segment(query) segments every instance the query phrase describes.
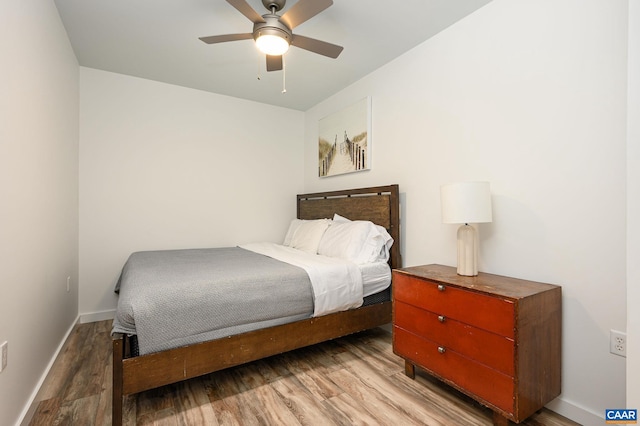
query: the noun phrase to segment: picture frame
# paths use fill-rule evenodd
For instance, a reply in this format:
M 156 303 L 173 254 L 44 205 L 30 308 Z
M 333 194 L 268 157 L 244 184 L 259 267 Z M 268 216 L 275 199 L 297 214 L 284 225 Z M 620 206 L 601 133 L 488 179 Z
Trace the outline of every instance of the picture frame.
M 366 97 L 346 107 L 319 120 L 318 129 L 318 177 L 326 177 L 369 170 L 371 166 L 371 97 Z

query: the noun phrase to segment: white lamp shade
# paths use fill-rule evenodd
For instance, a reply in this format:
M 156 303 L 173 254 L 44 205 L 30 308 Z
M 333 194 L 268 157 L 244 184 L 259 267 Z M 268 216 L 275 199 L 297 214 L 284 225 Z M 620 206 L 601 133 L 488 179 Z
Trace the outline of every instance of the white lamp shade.
M 489 182 L 462 182 L 443 185 L 441 188 L 441 196 L 442 218 L 443 223 L 484 223 L 492 221 L 492 213 L 490 187 Z

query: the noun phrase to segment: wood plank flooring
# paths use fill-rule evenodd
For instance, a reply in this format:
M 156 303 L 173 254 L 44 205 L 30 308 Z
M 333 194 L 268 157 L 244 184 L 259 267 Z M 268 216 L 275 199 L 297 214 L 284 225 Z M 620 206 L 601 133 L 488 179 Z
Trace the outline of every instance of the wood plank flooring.
M 385 330 L 375 329 L 313 346 L 127 397 L 124 404 L 124 424 L 129 425 L 449 425 L 491 425 L 492 412 L 452 389 L 434 380 L 418 370 L 414 381 L 404 375 L 404 361 L 392 353 L 390 336 Z M 36 411 L 29 425 L 84 425 L 111 425 L 111 321 L 76 325 L 39 393 Z M 568 426 L 577 424 L 544 408 L 522 424 L 529 426 Z

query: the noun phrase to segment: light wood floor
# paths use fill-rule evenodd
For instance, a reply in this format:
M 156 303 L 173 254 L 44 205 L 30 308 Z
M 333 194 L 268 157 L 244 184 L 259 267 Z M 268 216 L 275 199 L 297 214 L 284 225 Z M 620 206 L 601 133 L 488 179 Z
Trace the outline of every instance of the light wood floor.
M 317 345 L 127 397 L 125 403 L 125 424 L 130 425 L 374 425 L 491 425 L 491 411 L 417 370 L 416 381 L 404 376 L 404 361 L 392 353 L 390 334 L 380 329 L 369 331 Z M 111 425 L 111 320 L 76 326 L 40 391 L 38 406 L 30 425 Z M 530 426 L 538 425 L 565 426 L 577 424 L 544 408 L 522 424 Z

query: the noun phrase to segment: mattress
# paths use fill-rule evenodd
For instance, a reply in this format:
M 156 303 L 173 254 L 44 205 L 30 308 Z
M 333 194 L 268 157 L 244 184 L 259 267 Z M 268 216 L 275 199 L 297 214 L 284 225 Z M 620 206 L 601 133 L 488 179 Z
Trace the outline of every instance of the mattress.
M 362 273 L 363 289 L 363 298 L 380 292 L 388 288 L 391 283 L 391 269 L 388 263 L 384 262 L 373 263 L 358 265 Z
M 140 354 L 144 354 L 313 317 L 317 296 L 311 280 L 303 268 L 237 247 L 232 248 L 184 250 L 133 253 L 125 265 L 117 286 L 120 294 L 113 332 L 139 336 Z M 345 269 L 347 276 L 357 275 L 357 282 L 345 285 L 338 278 L 335 293 L 344 296 L 344 288 L 359 287 L 359 292 L 349 295 L 336 311 L 360 306 L 372 294 L 390 286 L 390 272 L 388 264 L 373 264 L 360 268 L 354 264 L 343 265 L 340 260 L 322 260 L 334 269 Z M 337 276 L 333 270 L 331 277 Z
M 363 307 L 385 302 L 391 301 L 391 290 L 390 286 L 383 290 L 366 296 L 363 300 Z M 137 335 L 134 334 L 129 336 L 130 352 L 127 356 L 135 357 L 140 355 L 139 347 L 138 342 Z

